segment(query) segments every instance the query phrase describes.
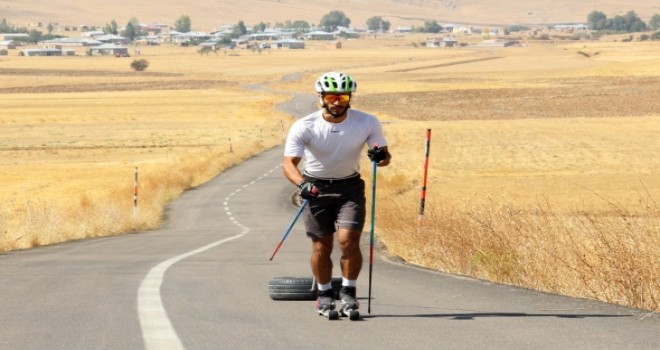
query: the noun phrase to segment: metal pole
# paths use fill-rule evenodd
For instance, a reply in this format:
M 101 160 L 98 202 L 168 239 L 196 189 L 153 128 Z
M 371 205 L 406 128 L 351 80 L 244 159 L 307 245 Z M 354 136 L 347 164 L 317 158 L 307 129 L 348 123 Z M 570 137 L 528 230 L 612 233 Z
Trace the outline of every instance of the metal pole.
M 308 200 L 304 200 L 301 205 L 290 224 L 282 236 L 280 241 L 276 247 L 269 260 L 272 261 L 275 255 L 278 251 L 282 245 L 292 229 L 295 223 L 301 214 L 303 210 L 308 203 Z
M 373 172 L 372 185 L 371 215 L 370 240 L 369 272 L 368 297 L 368 313 L 371 314 L 372 285 L 373 263 L 374 250 L 375 234 L 375 210 L 376 188 L 376 178 L 377 164 L 374 160 L 372 174 Z

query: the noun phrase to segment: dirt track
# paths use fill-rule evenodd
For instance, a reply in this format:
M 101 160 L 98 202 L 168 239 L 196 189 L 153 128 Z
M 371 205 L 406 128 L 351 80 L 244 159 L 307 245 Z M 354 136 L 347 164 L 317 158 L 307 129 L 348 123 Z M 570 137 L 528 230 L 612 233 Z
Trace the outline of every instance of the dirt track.
M 617 77 L 608 78 L 566 79 L 557 81 L 560 87 L 529 89 L 531 88 L 477 89 L 419 92 L 390 94 L 372 94 L 359 96 L 359 106 L 363 109 L 411 120 L 470 120 L 493 119 L 554 118 L 589 117 L 614 117 L 656 115 L 660 110 L 660 104 L 657 99 L 660 94 L 660 79 L 654 78 Z
M 238 85 L 234 83 L 212 80 L 172 80 L 170 81 L 130 82 L 105 83 L 85 84 L 74 84 L 48 85 L 20 87 L 0 88 L 0 93 L 60 93 L 83 92 L 116 91 L 132 91 L 155 90 L 194 90 L 207 89 L 215 86 L 224 85 Z

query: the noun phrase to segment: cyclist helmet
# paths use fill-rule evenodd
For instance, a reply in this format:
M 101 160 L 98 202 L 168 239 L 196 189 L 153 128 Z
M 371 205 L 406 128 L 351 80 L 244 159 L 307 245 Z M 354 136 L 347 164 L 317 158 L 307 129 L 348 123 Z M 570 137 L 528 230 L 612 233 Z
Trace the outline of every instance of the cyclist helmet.
M 315 86 L 317 93 L 350 93 L 355 92 L 357 88 L 357 84 L 349 75 L 341 73 L 335 72 L 329 72 L 320 76 L 317 80 Z

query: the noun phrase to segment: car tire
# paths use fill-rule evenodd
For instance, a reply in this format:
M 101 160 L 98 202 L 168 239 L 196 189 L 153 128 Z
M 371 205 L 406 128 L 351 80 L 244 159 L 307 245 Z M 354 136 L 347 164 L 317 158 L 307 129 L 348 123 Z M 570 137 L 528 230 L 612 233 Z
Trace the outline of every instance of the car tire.
M 317 292 L 313 285 L 313 278 L 309 277 L 277 277 L 270 280 L 268 284 L 268 292 L 272 300 L 315 300 L 317 297 Z M 335 299 L 338 299 L 340 289 L 342 280 L 341 277 L 333 277 L 331 281 L 333 289 L 335 293 Z

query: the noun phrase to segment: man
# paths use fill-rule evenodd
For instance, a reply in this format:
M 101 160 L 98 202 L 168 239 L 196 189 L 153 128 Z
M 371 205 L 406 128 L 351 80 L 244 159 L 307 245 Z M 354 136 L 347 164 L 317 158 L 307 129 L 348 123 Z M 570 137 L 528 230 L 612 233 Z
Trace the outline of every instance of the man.
M 300 188 L 300 196 L 309 202 L 302 212 L 306 231 L 312 242 L 311 268 L 318 284 L 317 308 L 319 313 L 334 309 L 334 293 L 331 285 L 333 264 L 331 254 L 336 232 L 341 255 L 340 264 L 342 276 L 342 287 L 340 292 L 341 310 L 356 310 L 360 307 L 356 297 L 356 282 L 362 266 L 362 255 L 359 244 L 366 216 L 365 184 L 359 173 L 359 159 L 366 144 L 368 149 L 367 156 L 379 166 L 387 166 L 391 159 L 381 125 L 375 116 L 350 108 L 350 101 L 358 85 L 351 77 L 342 73 L 330 72 L 322 75 L 317 79 L 315 86 L 322 108 L 294 123 L 289 131 L 284 151 L 283 172 L 286 178 Z M 305 161 L 303 173 L 298 167 L 304 155 Z

